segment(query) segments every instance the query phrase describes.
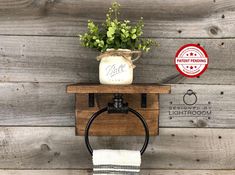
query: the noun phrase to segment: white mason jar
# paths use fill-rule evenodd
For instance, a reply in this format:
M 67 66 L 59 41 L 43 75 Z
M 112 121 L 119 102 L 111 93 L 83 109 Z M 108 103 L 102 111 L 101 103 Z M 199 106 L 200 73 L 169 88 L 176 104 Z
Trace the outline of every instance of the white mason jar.
M 133 68 L 135 67 L 132 62 L 136 60 L 140 57 L 141 53 L 142 52 L 136 51 L 132 51 L 128 49 L 120 49 L 116 50 L 112 49 L 108 49 L 106 50 L 108 51 L 101 55 L 99 67 L 99 80 L 101 84 L 120 85 L 124 85 L 131 84 L 133 81 Z M 135 54 L 138 53 L 136 58 L 132 61 L 132 54 Z

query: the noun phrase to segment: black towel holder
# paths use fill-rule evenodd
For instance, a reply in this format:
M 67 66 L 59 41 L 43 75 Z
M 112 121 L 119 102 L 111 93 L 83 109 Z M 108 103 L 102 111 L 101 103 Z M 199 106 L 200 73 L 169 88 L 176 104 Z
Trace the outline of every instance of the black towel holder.
M 85 140 L 86 146 L 91 155 L 93 155 L 93 149 L 90 144 L 89 137 L 89 130 L 94 120 L 101 114 L 107 111 L 109 113 L 126 113 L 130 112 L 134 114 L 141 122 L 145 130 L 145 140 L 143 146 L 140 151 L 140 152 L 142 156 L 148 146 L 149 138 L 149 131 L 148 126 L 145 120 L 142 115 L 135 110 L 129 107 L 127 103 L 123 103 L 122 95 L 120 94 L 115 94 L 113 100 L 114 102 L 108 104 L 108 107 L 103 108 L 100 110 L 94 113 L 89 120 L 86 126 L 85 133 Z

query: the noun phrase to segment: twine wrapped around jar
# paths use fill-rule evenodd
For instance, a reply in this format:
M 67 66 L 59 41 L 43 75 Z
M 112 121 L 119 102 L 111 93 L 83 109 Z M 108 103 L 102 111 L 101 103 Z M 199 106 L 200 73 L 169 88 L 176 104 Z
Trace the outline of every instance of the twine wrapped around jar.
M 135 65 L 132 63 L 137 60 L 141 57 L 142 53 L 141 51 L 132 51 L 128 49 L 117 49 L 119 50 L 111 49 L 107 49 L 107 51 L 104 51 L 106 52 L 100 54 L 100 55 L 96 57 L 98 61 L 99 61 L 104 58 L 106 57 L 113 56 L 122 56 L 128 63 L 132 68 L 135 68 Z M 136 56 L 134 59 L 130 59 L 134 56 L 132 55 L 136 55 Z

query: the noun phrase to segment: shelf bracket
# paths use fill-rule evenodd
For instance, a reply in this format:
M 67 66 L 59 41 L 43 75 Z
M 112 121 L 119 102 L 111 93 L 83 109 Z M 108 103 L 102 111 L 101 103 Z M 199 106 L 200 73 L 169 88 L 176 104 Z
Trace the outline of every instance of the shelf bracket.
M 88 106 L 90 107 L 94 107 L 95 106 L 94 97 L 94 93 L 89 93 L 88 98 Z
M 141 106 L 142 108 L 146 108 L 147 106 L 147 94 L 146 93 L 142 93 L 141 96 Z

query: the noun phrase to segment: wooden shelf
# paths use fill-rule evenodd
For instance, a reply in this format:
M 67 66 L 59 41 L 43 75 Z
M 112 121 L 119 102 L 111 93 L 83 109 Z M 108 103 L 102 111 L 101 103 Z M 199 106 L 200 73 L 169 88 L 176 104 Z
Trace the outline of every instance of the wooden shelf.
M 149 93 L 147 94 L 154 93 L 156 94 L 161 93 L 170 93 L 171 86 L 163 86 L 156 84 L 140 84 L 122 85 L 111 85 L 93 84 L 74 84 L 72 85 L 68 85 L 67 88 L 67 93 Z
M 158 99 L 160 94 L 165 93 L 170 93 L 171 87 L 157 84 L 142 84 L 120 85 L 110 85 L 94 84 L 90 84 L 78 83 L 80 84 L 67 85 L 67 93 L 72 93 L 76 94 L 76 111 L 75 109 L 76 117 L 76 135 L 84 135 L 85 128 L 88 121 L 92 115 L 97 111 L 107 106 L 108 102 L 112 102 L 114 93 L 119 93 L 123 94 L 124 101 L 128 103 L 128 106 L 138 111 L 145 119 L 148 125 L 149 129 L 150 135 L 158 135 L 159 131 L 159 103 Z M 99 117 L 98 117 L 92 126 L 90 130 L 90 135 L 109 136 L 113 136 L 128 135 L 126 136 L 144 135 L 144 132 L 142 124 L 139 121 L 133 114 L 129 113 L 128 114 L 118 113 L 112 114 L 104 113 Z M 141 103 L 143 99 L 142 95 L 144 95 L 145 100 L 145 106 Z M 92 93 L 92 105 L 90 105 L 90 96 Z

